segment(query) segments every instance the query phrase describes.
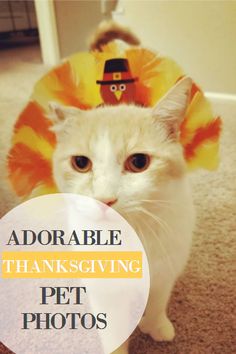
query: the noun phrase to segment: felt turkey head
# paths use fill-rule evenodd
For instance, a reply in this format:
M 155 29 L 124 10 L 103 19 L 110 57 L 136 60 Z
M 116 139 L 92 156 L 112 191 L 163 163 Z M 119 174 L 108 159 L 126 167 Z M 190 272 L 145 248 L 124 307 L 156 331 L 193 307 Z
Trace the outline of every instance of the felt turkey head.
M 118 58 L 116 59 L 111 59 L 106 61 L 104 69 L 103 80 L 97 80 L 96 82 L 101 85 L 100 92 L 102 97 L 105 104 L 116 105 L 122 103 L 135 103 L 135 82 L 138 78 L 133 78 L 130 70 L 128 60 L 123 58 Z

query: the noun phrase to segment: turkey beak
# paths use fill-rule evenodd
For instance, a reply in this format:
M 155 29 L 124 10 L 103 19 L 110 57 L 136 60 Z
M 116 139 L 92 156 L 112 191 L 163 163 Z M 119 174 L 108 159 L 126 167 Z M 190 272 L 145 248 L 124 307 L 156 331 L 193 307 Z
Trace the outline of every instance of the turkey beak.
M 114 92 L 115 95 L 118 101 L 120 100 L 122 93 L 122 91 L 118 90 Z

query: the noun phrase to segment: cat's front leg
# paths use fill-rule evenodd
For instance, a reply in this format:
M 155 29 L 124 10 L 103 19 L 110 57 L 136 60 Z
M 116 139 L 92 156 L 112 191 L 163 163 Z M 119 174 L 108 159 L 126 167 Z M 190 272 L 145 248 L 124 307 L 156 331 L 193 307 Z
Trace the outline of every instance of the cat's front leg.
M 126 340 L 120 347 L 110 354 L 128 354 L 129 350 L 128 352 L 129 340 Z
M 169 281 L 164 285 L 163 283 L 163 287 L 159 287 L 151 291 L 145 313 L 139 325 L 140 330 L 144 333 L 149 334 L 154 340 L 159 341 L 170 341 L 174 339 L 175 335 L 175 330 L 173 325 L 169 319 L 167 315 L 167 308 L 169 300 L 174 283 L 173 281 Z

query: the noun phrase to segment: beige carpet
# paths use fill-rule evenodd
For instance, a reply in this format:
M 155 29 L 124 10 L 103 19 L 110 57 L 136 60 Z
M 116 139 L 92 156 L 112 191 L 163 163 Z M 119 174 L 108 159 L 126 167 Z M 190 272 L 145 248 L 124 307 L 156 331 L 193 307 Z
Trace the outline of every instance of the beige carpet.
M 235 309 L 236 303 L 236 102 L 234 103 L 214 103 L 214 109 L 222 116 L 224 123 L 224 130 L 222 138 L 221 155 L 221 164 L 219 170 L 213 173 L 199 172 L 192 176 L 195 202 L 198 216 L 191 257 L 185 272 L 176 285 L 169 308 L 169 314 L 175 325 L 177 334 L 175 340 L 171 343 L 156 343 L 143 335 L 135 337 L 131 346 L 131 354 L 236 354 L 236 313 Z
M 236 268 L 232 266 L 236 258 L 236 103 L 230 102 L 214 102 L 215 112 L 222 115 L 224 123 L 224 131 L 222 139 L 222 161 L 219 170 L 213 173 L 199 172 L 192 176 L 195 200 L 198 214 L 198 218 L 191 257 L 185 272 L 177 284 L 170 303 L 169 314 L 175 325 L 177 334 L 175 340 L 171 343 L 156 343 L 146 336 L 136 334 L 131 343 L 131 354 L 236 354 L 235 332 L 236 328 L 235 310 L 236 300 L 235 296 L 236 290 Z M 40 63 L 37 47 L 5 52 L 0 52 L 0 126 L 4 128 L 10 138 L 10 122 L 24 103 L 30 93 L 33 83 L 46 69 Z M 4 348 L 0 346 L 0 353 L 6 353 Z

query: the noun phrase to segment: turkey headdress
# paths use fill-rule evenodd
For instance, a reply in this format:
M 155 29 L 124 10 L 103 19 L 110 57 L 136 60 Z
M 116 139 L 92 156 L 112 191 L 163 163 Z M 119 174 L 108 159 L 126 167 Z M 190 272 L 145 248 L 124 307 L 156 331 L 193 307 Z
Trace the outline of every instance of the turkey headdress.
M 63 105 L 74 106 L 84 110 L 94 109 L 98 106 L 108 104 L 113 105 L 121 103 L 129 103 L 146 107 L 153 107 L 166 93 L 179 80 L 184 76 L 184 72 L 172 59 L 161 56 L 150 50 L 140 47 L 125 47 L 113 42 L 103 46 L 101 51 L 82 52 L 74 54 L 58 66 L 49 71 L 44 77 L 37 82 L 28 103 L 17 119 L 8 160 L 8 171 L 9 179 L 17 195 L 25 199 L 44 194 L 57 192 L 52 173 L 52 158 L 56 142 L 55 134 L 50 130 L 51 122 L 47 117 L 49 100 Z M 212 170 L 217 167 L 219 160 L 218 154 L 221 125 L 221 119 L 213 115 L 210 104 L 199 87 L 193 82 L 188 107 L 180 129 L 180 143 L 182 144 L 185 158 L 189 170 L 201 168 Z

